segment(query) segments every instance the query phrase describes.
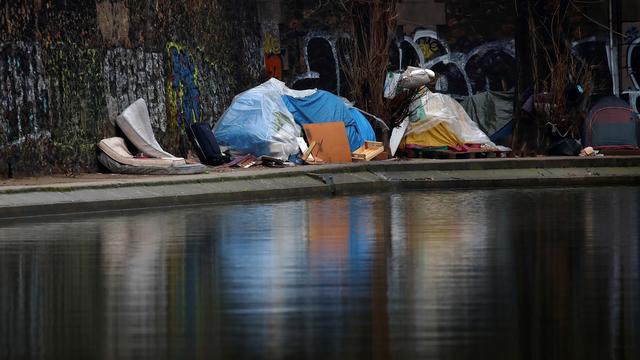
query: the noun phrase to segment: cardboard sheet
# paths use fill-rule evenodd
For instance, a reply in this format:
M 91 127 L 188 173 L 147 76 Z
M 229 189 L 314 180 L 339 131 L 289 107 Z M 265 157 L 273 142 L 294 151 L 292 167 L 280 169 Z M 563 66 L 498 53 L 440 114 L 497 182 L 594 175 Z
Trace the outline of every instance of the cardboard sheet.
M 306 124 L 303 126 L 307 139 L 310 143 L 316 141 L 317 145 L 311 154 L 316 158 L 320 158 L 326 163 L 348 163 L 352 162 L 350 148 L 345 127 L 343 122 L 325 122 L 327 123 Z

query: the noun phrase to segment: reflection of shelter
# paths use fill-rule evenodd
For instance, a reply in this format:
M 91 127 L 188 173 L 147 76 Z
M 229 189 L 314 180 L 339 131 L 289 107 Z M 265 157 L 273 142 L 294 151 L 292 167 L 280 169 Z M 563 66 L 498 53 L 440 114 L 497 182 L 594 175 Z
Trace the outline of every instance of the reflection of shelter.
M 309 200 L 307 210 L 308 237 L 310 254 L 312 259 L 337 261 L 342 262 L 346 261 L 348 256 L 350 224 L 349 225 L 348 199 L 344 198 L 339 199 L 323 200 Z
M 499 337 L 482 337 L 483 330 L 497 334 L 510 334 L 518 327 L 513 315 L 516 310 L 512 304 L 496 304 L 495 299 L 509 298 L 509 292 L 514 280 L 511 274 L 502 270 L 510 264 L 509 252 L 495 250 L 508 248 L 510 239 L 504 236 L 504 229 L 508 229 L 510 222 L 504 216 L 508 210 L 495 209 L 492 205 L 498 202 L 490 192 L 431 192 L 427 193 L 408 194 L 392 200 L 392 260 L 389 266 L 389 303 L 395 305 L 389 310 L 390 333 L 397 334 L 410 329 L 411 337 L 398 338 L 391 342 L 392 353 L 404 358 L 420 357 L 431 358 L 473 358 L 475 349 L 499 349 L 496 358 L 514 358 L 517 343 L 498 343 Z

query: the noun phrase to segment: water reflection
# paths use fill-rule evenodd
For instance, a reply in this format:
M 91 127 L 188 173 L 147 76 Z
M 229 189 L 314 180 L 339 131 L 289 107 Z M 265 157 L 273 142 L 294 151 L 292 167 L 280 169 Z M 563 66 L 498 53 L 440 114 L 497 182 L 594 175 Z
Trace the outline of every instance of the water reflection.
M 420 192 L 259 204 L 175 209 L 0 226 L 0 357 L 123 358 L 163 358 L 184 357 L 211 358 L 265 357 L 274 358 L 366 358 L 634 359 L 639 355 L 640 325 L 640 211 L 640 188 L 613 188 L 504 190 Z

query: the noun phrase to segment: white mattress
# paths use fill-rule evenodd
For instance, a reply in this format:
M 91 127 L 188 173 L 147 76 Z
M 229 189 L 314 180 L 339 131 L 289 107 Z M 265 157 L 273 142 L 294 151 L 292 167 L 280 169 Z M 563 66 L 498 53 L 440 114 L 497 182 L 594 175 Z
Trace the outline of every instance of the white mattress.
M 118 116 L 116 121 L 118 125 L 122 130 L 126 136 L 136 147 L 140 151 L 149 156 L 157 158 L 173 158 L 180 159 L 163 150 L 155 137 L 151 126 L 149 114 L 146 103 L 143 99 L 138 99 L 128 107 Z
M 151 158 L 136 158 L 130 153 L 123 138 L 117 137 L 102 139 L 97 146 L 107 155 L 114 160 L 122 164 L 134 166 L 172 167 L 185 165 L 185 160 L 182 158 L 173 157 Z

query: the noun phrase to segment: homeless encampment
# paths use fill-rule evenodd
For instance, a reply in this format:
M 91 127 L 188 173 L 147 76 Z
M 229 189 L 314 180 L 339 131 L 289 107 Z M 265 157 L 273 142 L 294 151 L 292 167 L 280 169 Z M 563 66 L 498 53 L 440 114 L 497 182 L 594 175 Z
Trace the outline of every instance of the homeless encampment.
M 345 124 L 351 149 L 354 150 L 363 145 L 365 140 L 376 140 L 370 124 L 357 109 L 350 107 L 340 98 L 330 93 L 318 90 L 306 90 L 298 91 L 287 88 L 283 82 L 273 78 L 262 84 L 238 95 L 213 129 L 214 135 L 219 145 L 239 154 L 252 154 L 256 156 L 268 156 L 285 160 L 300 153 L 296 138 L 302 136 L 301 125 L 313 123 L 341 121 Z

